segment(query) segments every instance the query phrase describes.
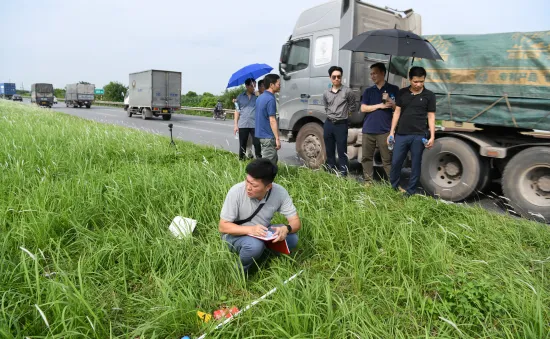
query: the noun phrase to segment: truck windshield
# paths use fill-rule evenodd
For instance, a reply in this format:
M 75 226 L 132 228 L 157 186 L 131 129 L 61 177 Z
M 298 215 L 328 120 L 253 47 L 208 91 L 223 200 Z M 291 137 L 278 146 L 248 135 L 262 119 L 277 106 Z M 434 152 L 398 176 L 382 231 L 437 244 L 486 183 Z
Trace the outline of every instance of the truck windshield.
M 310 39 L 302 39 L 304 40 L 299 40 L 293 43 L 290 50 L 287 63 L 285 68 L 286 72 L 295 72 L 307 68 L 309 64 L 310 46 Z
M 37 84 L 36 87 L 36 92 L 42 93 L 46 93 L 53 92 L 53 86 L 50 84 Z

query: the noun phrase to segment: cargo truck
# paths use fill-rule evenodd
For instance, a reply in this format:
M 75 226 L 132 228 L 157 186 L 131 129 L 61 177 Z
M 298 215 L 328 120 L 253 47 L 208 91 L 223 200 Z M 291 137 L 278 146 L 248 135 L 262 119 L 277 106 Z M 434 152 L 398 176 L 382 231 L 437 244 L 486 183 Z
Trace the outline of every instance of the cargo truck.
M 434 92 L 437 98 L 436 119 L 441 121 L 442 126 L 436 133 L 436 140 L 432 150 L 424 152 L 420 182 L 426 192 L 451 201 L 459 201 L 484 191 L 493 180 L 499 181 L 508 204 L 518 213 L 529 218 L 550 222 L 550 132 L 550 104 L 550 31 L 468 35 L 439 35 L 425 36 L 441 54 L 445 61 L 436 62 L 425 60 L 416 61 L 414 65 L 422 66 L 428 71 L 425 86 Z M 396 58 L 391 62 L 397 73 L 405 75 L 410 66 L 410 59 Z
M 437 129 L 434 147 L 423 154 L 421 183 L 427 193 L 451 201 L 460 201 L 484 191 L 493 180 L 500 180 L 507 204 L 524 217 L 550 222 L 550 141 L 548 134 L 537 130 L 550 130 L 550 71 L 549 58 L 550 33 L 546 32 L 514 33 L 501 35 L 439 36 L 428 37 L 445 60 L 441 61 L 416 60 L 413 64 L 427 67 L 426 87 L 438 95 L 436 118 L 442 125 Z M 296 143 L 296 152 L 310 168 L 319 168 L 325 161 L 325 147 L 323 137 L 323 124 L 326 118 L 321 100 L 323 91 L 331 86 L 327 69 L 334 64 L 344 68 L 343 84 L 351 88 L 359 103 L 363 90 L 372 85 L 369 75 L 369 66 L 376 62 L 388 62 L 388 56 L 339 50 L 341 46 L 362 32 L 376 29 L 399 28 L 421 35 L 421 17 L 412 10 L 399 12 L 374 6 L 357 0 L 336 0 L 308 9 L 301 14 L 289 39 L 282 47 L 279 69 L 282 76 L 279 104 L 279 124 L 281 139 Z M 389 82 L 401 87 L 407 86 L 406 72 L 412 60 L 407 58 L 392 58 L 395 74 L 389 74 Z M 349 125 L 349 137 L 356 140 L 354 146 L 360 150 L 360 132 L 365 113 L 352 112 Z M 375 153 L 375 166 L 382 166 L 380 156 Z
M 44 83 L 36 83 L 31 85 L 31 104 L 35 104 L 42 107 L 47 107 L 51 108 L 53 104 L 54 93 L 54 89 L 52 84 Z
M 66 107 L 72 106 L 75 108 L 85 106 L 86 108 L 90 108 L 94 101 L 95 97 L 95 84 L 86 84 L 78 83 L 76 84 L 69 84 L 66 86 L 65 99 Z
M 13 95 L 17 94 L 16 93 L 16 85 L 13 83 L 0 83 L 0 98 L 11 100 Z
M 125 107 L 128 117 L 132 117 L 132 115 L 141 115 L 143 119 L 147 119 L 160 116 L 165 120 L 170 120 L 173 113 L 181 108 L 181 91 L 182 79 L 181 72 L 177 72 L 158 70 L 149 70 L 141 72 L 133 73 L 129 75 L 129 88 L 125 102 Z

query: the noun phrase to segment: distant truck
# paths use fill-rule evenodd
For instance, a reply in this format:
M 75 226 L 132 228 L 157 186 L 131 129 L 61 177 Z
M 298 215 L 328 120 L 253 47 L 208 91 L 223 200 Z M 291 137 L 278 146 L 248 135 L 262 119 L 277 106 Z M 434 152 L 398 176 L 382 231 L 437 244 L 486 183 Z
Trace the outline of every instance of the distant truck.
M 126 94 L 125 103 L 125 107 L 128 117 L 132 117 L 133 114 L 140 115 L 145 119 L 161 116 L 165 120 L 170 120 L 173 113 L 181 108 L 181 99 L 182 77 L 181 72 L 177 72 L 158 70 L 149 70 L 141 72 L 133 73 L 129 75 L 129 89 Z
M 42 107 L 47 107 L 51 108 L 53 104 L 54 93 L 54 89 L 52 84 L 44 83 L 36 83 L 31 85 L 31 104 L 35 104 Z
M 421 183 L 427 193 L 452 201 L 461 201 L 484 191 L 493 180 L 501 179 L 504 194 L 515 211 L 528 218 L 550 221 L 550 135 L 535 130 L 550 130 L 550 54 L 544 47 L 550 44 L 549 32 L 456 36 L 437 36 L 429 38 L 445 60 L 436 62 L 415 59 L 414 65 L 424 66 L 428 72 L 426 87 L 438 95 L 436 118 L 443 126 L 437 130 L 434 148 L 423 155 Z M 281 139 L 296 143 L 296 151 L 309 168 L 319 168 L 325 161 L 326 155 L 323 137 L 323 126 L 326 116 L 322 103 L 322 93 L 331 85 L 327 69 L 334 64 L 344 68 L 342 83 L 351 88 L 360 108 L 360 99 L 364 89 L 373 85 L 369 76 L 370 66 L 377 62 L 389 63 L 388 56 L 340 50 L 341 46 L 362 32 L 376 29 L 399 28 L 421 35 L 421 17 L 410 9 L 400 13 L 355 0 L 335 0 L 306 10 L 299 17 L 292 34 L 281 50 L 279 69 L 282 76 L 279 97 L 279 124 Z M 365 113 L 352 112 L 349 122 L 349 134 L 358 141 L 350 149 L 360 149 L 360 133 Z M 392 58 L 392 66 L 401 66 L 402 70 L 389 75 L 389 82 L 401 87 L 407 86 L 406 72 L 411 63 L 405 65 L 404 59 Z M 375 153 L 375 166 L 382 166 L 380 155 Z
M 76 84 L 70 84 L 66 85 L 65 99 L 66 107 L 72 106 L 75 108 L 84 106 L 89 109 L 92 105 L 94 101 L 95 97 L 95 84 L 84 84 L 78 83 Z
M 11 100 L 13 95 L 17 94 L 16 93 L 16 87 L 15 83 L 0 83 L 0 98 Z

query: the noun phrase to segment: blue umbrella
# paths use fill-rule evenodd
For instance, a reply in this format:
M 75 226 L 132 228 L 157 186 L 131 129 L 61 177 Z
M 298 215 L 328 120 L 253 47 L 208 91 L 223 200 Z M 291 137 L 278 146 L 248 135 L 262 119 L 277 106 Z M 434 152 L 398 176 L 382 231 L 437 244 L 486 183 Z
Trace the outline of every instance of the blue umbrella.
M 257 64 L 251 64 L 242 68 L 233 74 L 230 79 L 228 83 L 227 88 L 241 85 L 245 83 L 246 79 L 251 78 L 256 79 L 260 77 L 269 73 L 272 69 L 274 68 L 266 64 L 261 64 L 255 63 Z

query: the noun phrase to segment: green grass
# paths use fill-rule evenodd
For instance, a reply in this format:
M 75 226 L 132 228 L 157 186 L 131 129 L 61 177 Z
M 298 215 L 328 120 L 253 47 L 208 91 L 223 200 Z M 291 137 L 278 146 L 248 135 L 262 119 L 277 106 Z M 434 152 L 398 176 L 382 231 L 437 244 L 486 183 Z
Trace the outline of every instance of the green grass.
M 177 141 L 177 151 L 169 147 L 169 138 L 93 122 L 51 111 L 0 101 L 0 338 L 179 338 L 186 334 L 195 338 L 214 325 L 199 323 L 196 310 L 212 312 L 224 301 L 242 308 L 276 286 L 278 291 L 206 338 L 498 338 L 549 338 L 550 285 L 547 271 L 550 260 L 550 231 L 545 225 L 488 213 L 480 208 L 447 204 L 421 196 L 405 199 L 381 184 L 367 190 L 353 181 L 306 169 L 282 166 L 276 181 L 289 189 L 303 221 L 298 252 L 292 257 L 273 258 L 248 281 L 235 268 L 238 258 L 227 251 L 216 230 L 220 211 L 227 189 L 244 178 L 244 165 L 228 152 Z M 176 214 L 199 220 L 192 238 L 178 241 L 168 232 L 168 225 Z M 284 286 L 282 282 L 303 268 L 301 276 Z

